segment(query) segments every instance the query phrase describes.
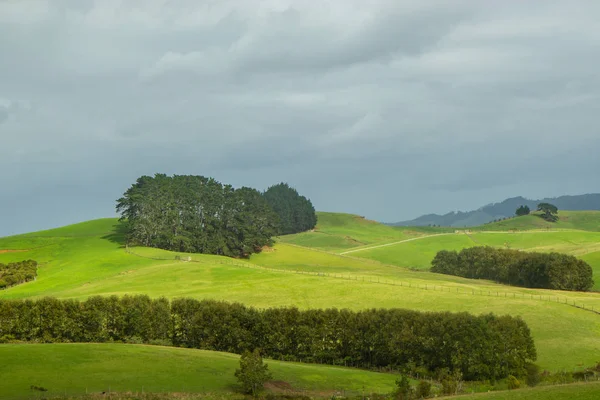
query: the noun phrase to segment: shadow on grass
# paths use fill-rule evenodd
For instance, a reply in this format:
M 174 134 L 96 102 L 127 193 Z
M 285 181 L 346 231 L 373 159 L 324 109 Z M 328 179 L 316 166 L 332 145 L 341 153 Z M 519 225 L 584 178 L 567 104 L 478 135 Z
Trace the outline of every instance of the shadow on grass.
M 117 244 L 121 247 L 125 247 L 126 243 L 126 239 L 127 227 L 126 223 L 119 221 L 113 227 L 114 230 L 101 238 Z

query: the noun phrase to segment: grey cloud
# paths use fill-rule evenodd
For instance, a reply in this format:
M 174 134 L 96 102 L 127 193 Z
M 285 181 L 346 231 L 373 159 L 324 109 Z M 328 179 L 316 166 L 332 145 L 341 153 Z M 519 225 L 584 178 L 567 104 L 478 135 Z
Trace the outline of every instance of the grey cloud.
M 1 235 L 105 215 L 114 215 L 114 200 L 138 175 L 158 172 L 212 175 L 221 181 L 264 188 L 279 181 L 288 181 L 313 199 L 318 209 L 351 212 L 386 221 L 407 219 L 422 213 L 464 209 L 515 195 L 542 197 L 580 191 L 597 192 L 598 113 L 600 109 L 600 77 L 596 71 L 600 30 L 595 21 L 600 5 L 584 1 L 566 4 L 558 1 L 513 2 L 373 0 L 331 0 L 324 2 L 269 0 L 258 3 L 239 0 L 165 2 L 161 0 L 117 1 L 42 0 L 29 2 L 0 2 L 0 54 L 6 55 L 0 65 L 0 186 L 12 189 L 0 202 Z M 35 206 L 30 199 L 32 188 L 37 188 Z M 22 220 L 10 216 L 28 213 Z

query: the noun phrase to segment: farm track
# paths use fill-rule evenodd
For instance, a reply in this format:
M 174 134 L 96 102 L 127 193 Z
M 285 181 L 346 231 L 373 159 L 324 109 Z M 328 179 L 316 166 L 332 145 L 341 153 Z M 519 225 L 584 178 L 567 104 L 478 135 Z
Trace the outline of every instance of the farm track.
M 472 231 L 468 232 L 462 231 L 458 233 L 443 233 L 430 235 L 426 235 L 395 242 L 361 248 L 342 252 L 336 254 L 342 255 L 369 250 L 401 244 L 408 242 L 441 236 L 458 235 L 465 235 L 470 238 L 474 243 L 480 243 L 472 237 L 481 234 L 504 234 L 508 235 L 515 234 L 543 234 L 552 233 L 575 232 L 580 232 L 577 230 L 565 230 L 551 230 L 529 231 Z

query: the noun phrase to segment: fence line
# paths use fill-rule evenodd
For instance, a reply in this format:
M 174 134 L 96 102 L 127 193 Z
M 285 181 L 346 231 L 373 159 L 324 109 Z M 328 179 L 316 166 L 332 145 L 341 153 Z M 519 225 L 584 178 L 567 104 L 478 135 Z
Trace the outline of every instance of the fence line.
M 238 261 L 234 259 L 226 260 L 219 260 L 201 261 L 192 259 L 191 256 L 183 256 L 188 258 L 183 260 L 180 255 L 176 255 L 172 258 L 156 257 L 145 256 L 134 252 L 127 246 L 125 251 L 130 254 L 143 258 L 164 261 L 172 261 L 189 262 L 203 264 L 215 264 L 232 266 L 278 273 L 287 273 L 319 277 L 324 277 L 359 282 L 403 287 L 420 290 L 430 290 L 443 292 L 492 297 L 533 300 L 563 304 L 600 315 L 600 309 L 593 306 L 587 306 L 583 303 L 564 297 L 547 295 L 527 294 L 523 292 L 519 293 L 494 290 L 487 290 L 465 289 L 458 287 L 450 287 L 442 285 L 428 284 L 423 284 L 393 280 L 394 279 L 365 275 L 359 275 L 313 271 L 308 271 L 271 268 Z

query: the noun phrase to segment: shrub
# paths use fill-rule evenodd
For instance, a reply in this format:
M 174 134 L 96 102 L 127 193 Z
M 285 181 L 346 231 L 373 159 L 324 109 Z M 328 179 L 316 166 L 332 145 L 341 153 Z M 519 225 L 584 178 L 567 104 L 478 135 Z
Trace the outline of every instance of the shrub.
M 430 382 L 425 381 L 421 380 L 418 385 L 416 391 L 416 397 L 419 399 L 429 398 L 431 395 L 431 388 L 432 386 Z
M 507 379 L 508 387 L 510 390 L 517 389 L 520 387 L 520 381 L 514 376 L 513 375 L 509 375 Z
M 536 365 L 532 363 L 527 363 L 525 367 L 526 371 L 526 381 L 527 385 L 531 387 L 535 386 L 539 384 L 541 380 L 540 368 Z

